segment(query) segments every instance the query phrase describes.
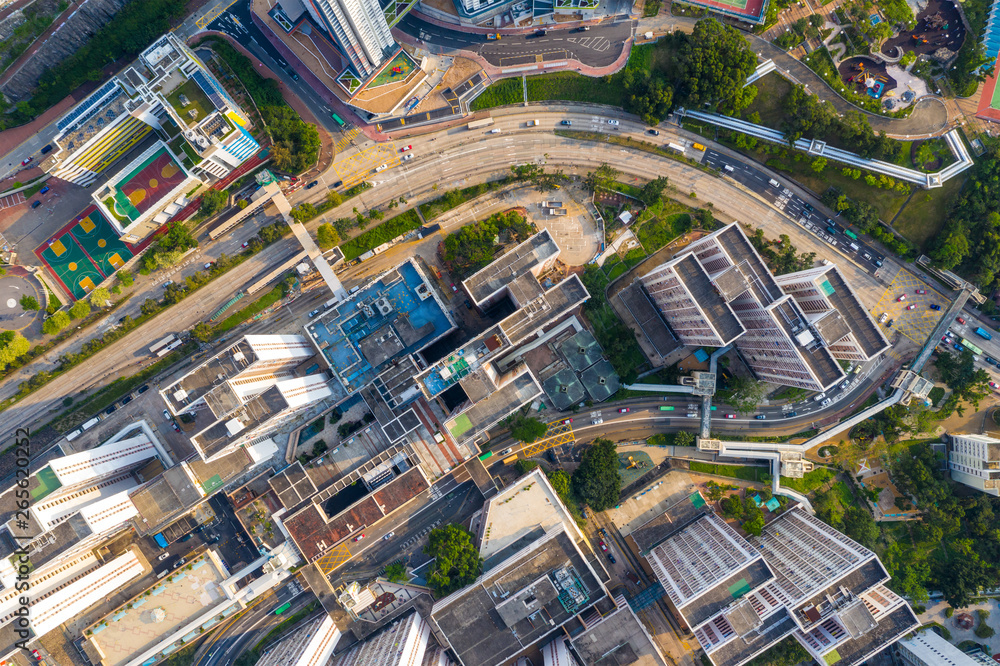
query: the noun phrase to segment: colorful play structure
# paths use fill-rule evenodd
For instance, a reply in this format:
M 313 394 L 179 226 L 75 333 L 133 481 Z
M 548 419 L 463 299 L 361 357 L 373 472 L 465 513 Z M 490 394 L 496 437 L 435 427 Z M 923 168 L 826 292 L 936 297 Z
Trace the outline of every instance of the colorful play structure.
M 847 83 L 856 83 L 863 86 L 869 96 L 875 99 L 881 98 L 884 92 L 885 86 L 888 81 L 887 77 L 881 74 L 874 74 L 865 68 L 864 62 L 858 61 L 852 68 L 853 72 L 847 79 Z

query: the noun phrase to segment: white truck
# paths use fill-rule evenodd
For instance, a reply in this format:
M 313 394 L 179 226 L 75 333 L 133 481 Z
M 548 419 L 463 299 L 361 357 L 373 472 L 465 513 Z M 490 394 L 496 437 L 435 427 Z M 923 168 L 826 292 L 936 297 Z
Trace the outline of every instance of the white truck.
M 542 208 L 562 208 L 564 203 L 560 201 L 542 201 Z

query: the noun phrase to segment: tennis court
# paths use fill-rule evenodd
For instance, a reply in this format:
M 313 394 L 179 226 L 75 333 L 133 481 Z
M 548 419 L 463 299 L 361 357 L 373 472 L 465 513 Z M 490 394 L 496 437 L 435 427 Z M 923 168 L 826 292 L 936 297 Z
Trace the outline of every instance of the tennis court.
M 71 233 L 67 232 L 56 238 L 52 239 L 35 250 L 36 255 L 45 263 L 52 273 L 60 282 L 66 291 L 76 299 L 83 298 L 105 278 L 77 243 Z
M 122 241 L 97 207 L 92 206 L 78 216 L 77 223 L 71 228 L 70 232 L 85 252 L 94 262 L 104 277 L 109 277 L 124 265 L 134 255 Z
M 746 21 L 759 24 L 763 22 L 767 4 L 767 0 L 683 0 L 687 4 L 698 6 Z
M 173 159 L 166 148 L 161 148 L 113 186 L 113 193 L 115 213 L 134 222 L 157 202 L 185 180 L 185 173 Z

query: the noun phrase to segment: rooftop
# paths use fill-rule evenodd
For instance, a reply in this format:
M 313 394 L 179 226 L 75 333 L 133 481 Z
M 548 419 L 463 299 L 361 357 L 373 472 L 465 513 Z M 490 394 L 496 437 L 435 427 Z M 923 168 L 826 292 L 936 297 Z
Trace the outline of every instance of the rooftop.
M 837 645 L 835 654 L 841 659 L 836 663 L 853 666 L 860 663 L 919 626 L 919 622 L 908 604 L 904 604 L 880 619 L 875 628 L 859 637 Z
M 437 292 L 425 278 L 413 259 L 409 259 L 398 267 L 382 275 L 348 300 L 337 305 L 305 326 L 307 334 L 348 393 L 353 393 L 373 380 L 394 359 L 417 352 L 446 335 L 455 328 L 453 319 Z
M 491 427 L 520 407 L 542 394 L 542 390 L 532 374 L 523 365 L 512 372 L 516 375 L 486 397 L 450 419 L 444 424 L 452 436 L 458 440 L 469 440 Z
M 647 551 L 673 534 L 709 512 L 711 508 L 697 491 L 685 497 L 671 506 L 666 510 L 630 532 L 641 553 Z
M 846 323 L 858 344 L 869 358 L 874 357 L 889 347 L 890 343 L 883 334 L 880 328 L 872 319 L 837 267 L 831 264 L 825 276 L 830 288 L 829 299 L 835 309 L 843 316 Z
M 547 323 L 552 323 L 586 301 L 590 296 L 578 275 L 574 274 L 543 293 L 539 287 L 540 296 L 529 302 L 522 302 L 520 308 L 500 322 L 500 327 L 511 343 L 516 345 L 535 333 L 542 326 Z
M 619 378 L 610 361 L 602 359 L 579 375 L 587 392 L 595 402 L 602 402 L 617 392 L 621 386 Z
M 739 224 L 734 223 L 712 234 L 707 238 L 714 236 L 730 257 L 733 263 L 740 266 L 740 271 L 747 279 L 750 287 L 754 292 L 758 301 L 765 305 L 782 297 L 783 293 L 762 259 L 748 239 Z
M 557 411 L 564 411 L 585 400 L 587 395 L 583 385 L 571 368 L 563 368 L 543 382 L 542 387 Z
M 572 638 L 573 647 L 588 666 L 668 666 L 663 655 L 635 614 L 627 604 L 622 604 L 619 608 L 582 633 Z
M 734 664 L 742 664 L 783 638 L 796 629 L 796 625 L 785 609 L 783 608 L 764 619 L 761 626 L 744 637 L 736 636 L 713 651 L 707 652 L 711 661 L 718 666 L 728 666 Z
M 300 462 L 297 461 L 268 480 L 269 485 L 275 492 L 283 507 L 289 510 L 297 506 L 316 493 L 317 489 L 313 482 L 305 472 Z
M 582 330 L 570 338 L 562 342 L 559 346 L 560 351 L 574 371 L 578 372 L 584 370 L 603 358 L 603 350 L 593 334 L 586 330 Z
M 674 268 L 695 302 L 704 313 L 723 341 L 727 343 L 744 333 L 745 329 L 728 304 L 727 299 L 723 298 L 703 268 L 694 255 L 689 253 L 674 264 Z
M 798 353 L 822 387 L 828 387 L 843 378 L 844 371 L 826 346 L 818 345 L 811 347 L 807 345 L 796 345 Z M 786 296 L 783 300 L 779 301 L 769 309 L 775 322 L 791 340 L 796 341 L 796 337 L 806 324 L 806 318 L 790 296 Z
M 518 245 L 464 281 L 463 284 L 475 303 L 480 304 L 488 300 L 513 283 L 520 277 L 531 274 L 531 279 L 523 282 L 524 285 L 537 284 L 535 278 L 546 262 L 557 257 L 561 251 L 548 231 L 544 229 Z M 518 304 L 523 305 L 525 301 L 518 299 Z
M 492 569 L 473 584 L 436 603 L 431 616 L 465 666 L 492 666 L 507 660 L 559 628 L 564 623 L 605 596 L 604 589 L 571 537 L 560 526 Z

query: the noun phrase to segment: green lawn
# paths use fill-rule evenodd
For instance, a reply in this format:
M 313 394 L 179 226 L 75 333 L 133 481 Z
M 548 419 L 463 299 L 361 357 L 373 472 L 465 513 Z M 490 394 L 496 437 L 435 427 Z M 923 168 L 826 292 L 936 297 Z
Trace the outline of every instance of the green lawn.
M 745 119 L 754 112 L 758 113 L 763 125 L 774 128 L 779 128 L 785 116 L 785 111 L 783 107 L 783 101 L 792 88 L 792 84 L 786 79 L 776 73 L 772 72 L 764 76 L 753 84 L 757 87 L 758 93 L 753 103 L 741 114 Z
M 800 479 L 781 476 L 780 484 L 783 486 L 807 495 L 813 492 L 834 477 L 836 473 L 825 467 L 817 467 L 813 471 L 806 473 L 804 477 Z
M 694 472 L 698 472 L 740 479 L 752 482 L 763 482 L 763 478 L 768 476 L 768 468 L 761 466 L 748 466 L 726 465 L 714 464 L 694 461 L 690 463 L 690 470 Z
M 662 218 L 655 217 L 643 223 L 638 230 L 638 238 L 647 252 L 653 253 L 668 244 L 686 230 L 690 229 L 691 219 L 689 213 L 675 213 Z
M 167 100 L 184 122 L 190 125 L 203 121 L 214 109 L 207 96 L 193 79 L 189 79 L 167 96 Z M 182 105 L 180 99 L 181 94 L 185 96 L 189 102 L 187 106 Z M 189 113 L 192 109 L 197 111 L 197 116 L 193 119 Z
M 901 210 L 893 223 L 893 228 L 917 246 L 922 247 L 942 230 L 951 206 L 958 195 L 965 181 L 964 177 L 960 175 L 945 182 L 942 187 L 927 191 L 915 190 L 909 201 Z

